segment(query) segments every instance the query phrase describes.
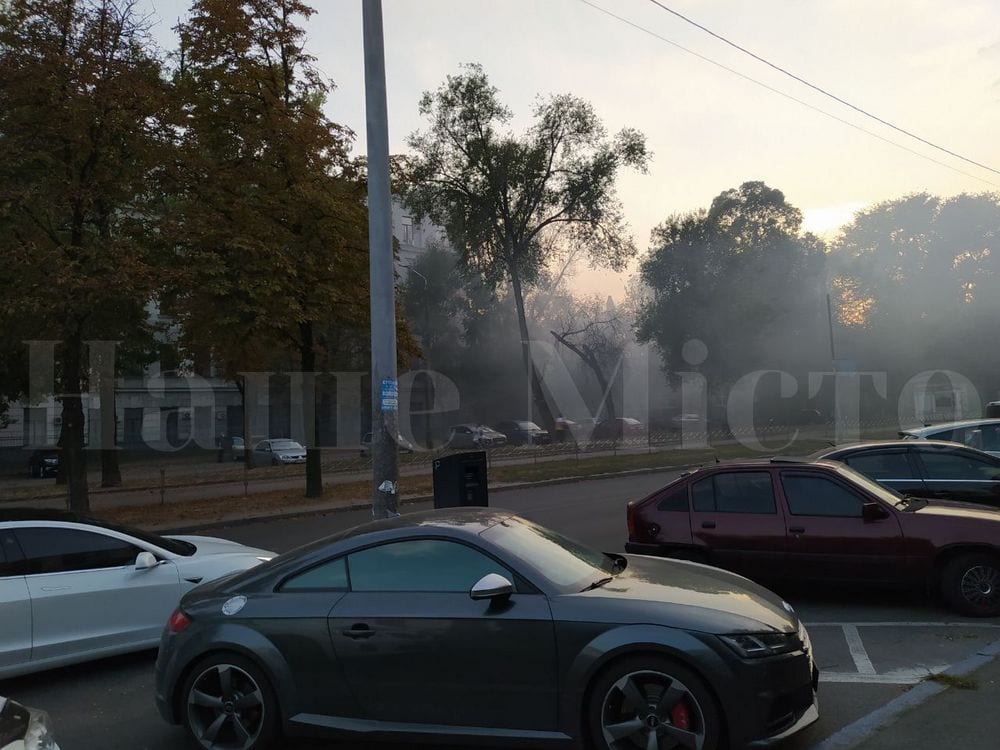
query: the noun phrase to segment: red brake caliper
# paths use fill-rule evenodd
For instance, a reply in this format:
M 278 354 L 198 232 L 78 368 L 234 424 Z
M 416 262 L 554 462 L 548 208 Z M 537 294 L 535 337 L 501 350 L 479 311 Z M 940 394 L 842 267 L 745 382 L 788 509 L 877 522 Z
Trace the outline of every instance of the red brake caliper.
M 687 705 L 687 702 L 682 700 L 675 705 L 671 711 L 671 721 L 672 725 L 684 730 L 690 730 L 690 712 Z

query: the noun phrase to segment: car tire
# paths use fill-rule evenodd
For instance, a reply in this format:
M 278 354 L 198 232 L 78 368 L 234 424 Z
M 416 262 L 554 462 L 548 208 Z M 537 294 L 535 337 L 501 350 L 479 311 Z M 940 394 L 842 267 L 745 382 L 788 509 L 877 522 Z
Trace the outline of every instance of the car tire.
M 949 608 L 967 616 L 982 617 L 991 617 L 1000 615 L 1000 557 L 986 553 L 967 553 L 959 556 L 949 561 L 942 570 L 940 582 L 942 595 Z
M 273 745 L 279 735 L 281 725 L 278 706 L 273 687 L 260 668 L 249 659 L 233 653 L 218 653 L 207 658 L 197 664 L 186 681 L 181 696 L 180 717 L 184 727 L 197 746 L 206 750 L 265 750 Z
M 656 655 L 640 655 L 615 661 L 597 677 L 591 688 L 586 708 L 585 729 L 594 750 L 619 750 L 626 747 L 646 748 L 652 746 L 649 742 L 649 734 L 655 730 L 659 738 L 657 747 L 674 747 L 679 740 L 681 747 L 698 747 L 702 750 L 719 750 L 725 733 L 723 716 L 716 699 L 702 678 L 690 669 L 668 658 Z

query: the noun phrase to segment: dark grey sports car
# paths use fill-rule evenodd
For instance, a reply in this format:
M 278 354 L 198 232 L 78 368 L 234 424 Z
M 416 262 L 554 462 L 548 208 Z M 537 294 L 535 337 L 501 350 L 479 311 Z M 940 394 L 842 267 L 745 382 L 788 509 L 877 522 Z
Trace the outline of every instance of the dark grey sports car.
M 502 510 L 451 509 L 411 514 L 358 527 L 292 551 L 258 567 L 200 587 L 184 597 L 164 632 L 156 669 L 157 703 L 167 721 L 183 724 L 201 747 L 219 750 L 260 750 L 282 734 L 474 744 L 581 745 L 586 737 L 597 750 L 710 750 L 784 738 L 817 719 L 816 678 L 808 635 L 789 604 L 747 579 L 705 565 L 639 556 L 602 554 Z

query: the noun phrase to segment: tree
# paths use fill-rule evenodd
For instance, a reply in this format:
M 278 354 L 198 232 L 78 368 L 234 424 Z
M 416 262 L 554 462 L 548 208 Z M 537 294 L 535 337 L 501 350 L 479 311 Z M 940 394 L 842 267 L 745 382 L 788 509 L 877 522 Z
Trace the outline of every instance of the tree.
M 329 121 L 320 108 L 332 86 L 321 78 L 304 48 L 304 30 L 296 23 L 311 16 L 314 10 L 300 0 L 196 0 L 188 20 L 179 27 L 181 42 L 176 82 L 183 109 L 180 172 L 170 234 L 186 272 L 174 282 L 171 307 L 183 326 L 186 347 L 210 352 L 229 378 L 237 378 L 240 370 L 253 369 L 284 350 L 295 355 L 303 378 L 304 413 L 315 414 L 315 373 L 327 353 L 319 343 L 320 334 L 333 327 L 364 328 L 368 321 L 367 222 L 363 176 L 348 154 L 354 133 Z M 322 495 L 321 460 L 313 422 L 307 422 L 306 496 Z
M 525 294 L 548 262 L 569 246 L 584 250 L 592 263 L 618 270 L 636 253 L 613 188 L 619 170 L 630 166 L 644 171 L 650 157 L 642 134 L 628 127 L 610 139 L 591 105 L 569 94 L 540 99 L 534 110 L 534 125 L 520 138 L 507 129 L 512 116 L 479 65 L 469 65 L 458 75 L 450 76 L 436 92 L 425 92 L 418 111 L 429 120 L 429 130 L 412 134 L 407 142 L 415 153 L 406 204 L 416 213 L 444 227 L 465 271 L 477 273 L 493 288 L 509 283 L 516 309 L 523 362 L 540 419 L 551 427 L 552 419 L 530 352 L 530 337 L 524 302 Z
M 599 410 L 594 416 L 610 420 L 615 419 L 616 413 L 613 388 L 628 343 L 630 325 L 624 315 L 617 311 L 610 299 L 604 304 L 598 296 L 585 299 L 574 299 L 571 305 L 560 317 L 558 328 L 549 331 L 555 339 L 578 357 L 594 375 L 601 392 L 603 413 Z
M 133 344 L 149 337 L 145 307 L 156 286 L 156 272 L 146 239 L 152 233 L 148 202 L 154 198 L 166 132 L 167 99 L 159 59 L 129 0 L 13 0 L 0 9 L 0 244 L 6 267 L 0 281 L 0 334 L 10 343 L 30 339 L 59 339 L 57 371 L 62 403 L 63 445 L 70 508 L 83 511 L 89 507 L 82 394 L 89 378 L 85 341 L 116 340 Z M 113 472 L 117 467 L 106 452 L 104 465 Z
M 701 339 L 710 353 L 703 369 L 715 375 L 720 385 L 755 369 L 804 361 L 810 356 L 801 344 L 793 348 L 788 346 L 788 336 L 824 352 L 821 335 L 825 303 L 824 248 L 817 238 L 801 231 L 801 211 L 786 202 L 783 193 L 760 182 L 749 182 L 716 196 L 709 209 L 673 216 L 652 231 L 651 250 L 640 267 L 645 299 L 638 312 L 638 339 L 655 342 L 662 352 L 666 369 L 673 373 L 687 368 L 681 352 L 688 339 Z

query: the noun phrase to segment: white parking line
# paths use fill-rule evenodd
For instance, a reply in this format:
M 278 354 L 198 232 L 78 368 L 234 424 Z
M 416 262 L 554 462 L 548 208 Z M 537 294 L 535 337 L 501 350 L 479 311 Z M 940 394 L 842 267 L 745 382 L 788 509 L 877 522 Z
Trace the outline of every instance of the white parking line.
M 876 671 L 868 655 L 860 636 L 857 626 L 851 625 L 844 625 L 842 628 L 851 656 L 860 675 L 875 675 Z
M 945 665 L 927 668 L 902 669 L 883 674 L 820 672 L 820 682 L 827 683 L 879 684 L 896 685 L 915 685 L 921 683 L 931 676 L 945 671 L 949 667 Z

